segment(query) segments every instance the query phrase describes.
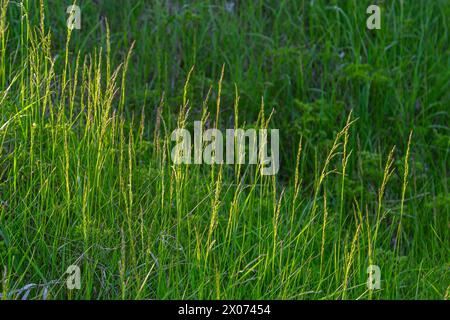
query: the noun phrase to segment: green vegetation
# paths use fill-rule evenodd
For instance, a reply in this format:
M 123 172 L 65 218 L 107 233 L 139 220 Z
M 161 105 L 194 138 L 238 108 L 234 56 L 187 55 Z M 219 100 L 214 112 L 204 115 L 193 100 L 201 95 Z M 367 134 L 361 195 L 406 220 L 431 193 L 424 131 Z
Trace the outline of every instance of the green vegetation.
M 450 77 L 449 38 L 450 6 L 448 0 L 383 1 L 312 1 L 290 0 L 220 1 L 81 1 L 82 29 L 70 31 L 66 26 L 68 1 L 0 1 L 0 291 L 2 298 L 59 299 L 447 299 L 449 294 L 450 199 L 448 190 Z M 280 128 L 281 168 L 277 176 L 261 176 L 257 165 L 173 165 L 170 158 L 172 130 L 181 125 L 191 130 L 195 120 L 202 120 L 205 126 L 222 128 Z M 366 7 L 376 2 L 382 7 L 382 30 L 366 30 Z M 81 290 L 67 290 L 65 273 L 70 264 L 81 267 Z M 378 265 L 381 271 L 381 290 L 367 290 L 367 266 Z

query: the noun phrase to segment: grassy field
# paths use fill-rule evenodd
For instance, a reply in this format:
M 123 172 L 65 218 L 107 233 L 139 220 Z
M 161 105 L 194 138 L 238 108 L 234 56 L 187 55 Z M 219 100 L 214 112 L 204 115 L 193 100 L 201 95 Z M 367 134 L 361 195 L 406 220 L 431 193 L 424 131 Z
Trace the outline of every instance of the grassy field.
M 370 1 L 257 0 L 253 1 L 110 0 L 80 1 L 81 29 L 68 30 L 66 9 L 73 1 L 47 0 L 0 1 L 0 295 L 6 299 L 448 299 L 450 293 L 449 250 L 450 238 L 449 153 L 450 67 L 449 30 L 450 4 L 448 0 Z M 275 128 L 280 130 L 280 172 L 273 176 L 262 176 L 258 165 L 173 165 L 171 131 L 180 126 L 192 130 L 194 121 L 201 121 L 204 127 L 231 128 Z M 381 30 L 366 29 L 366 9 L 371 3 L 381 6 Z M 68 290 L 66 269 L 73 264 L 81 268 L 81 289 Z M 380 266 L 381 289 L 367 289 L 368 266 Z

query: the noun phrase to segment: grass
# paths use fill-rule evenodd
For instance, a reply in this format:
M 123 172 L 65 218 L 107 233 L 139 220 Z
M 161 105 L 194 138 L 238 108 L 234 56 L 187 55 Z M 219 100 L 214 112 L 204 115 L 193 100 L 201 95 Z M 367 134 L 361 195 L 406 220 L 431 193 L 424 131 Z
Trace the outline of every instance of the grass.
M 221 1 L 81 1 L 82 29 L 69 31 L 66 26 L 68 1 L 1 1 L 0 42 L 0 238 L 1 298 L 9 299 L 448 299 L 449 289 L 449 108 L 450 64 L 448 42 L 450 8 L 447 1 L 378 1 L 382 9 L 382 29 L 370 31 L 365 28 L 367 1 L 240 1 L 231 9 Z M 190 129 L 200 119 L 205 127 L 232 128 L 280 128 L 281 168 L 277 176 L 261 176 L 258 165 L 173 165 L 170 159 L 172 129 L 181 126 Z M 67 267 L 75 264 L 81 268 L 81 290 L 67 290 Z M 381 289 L 367 290 L 368 265 L 381 267 Z

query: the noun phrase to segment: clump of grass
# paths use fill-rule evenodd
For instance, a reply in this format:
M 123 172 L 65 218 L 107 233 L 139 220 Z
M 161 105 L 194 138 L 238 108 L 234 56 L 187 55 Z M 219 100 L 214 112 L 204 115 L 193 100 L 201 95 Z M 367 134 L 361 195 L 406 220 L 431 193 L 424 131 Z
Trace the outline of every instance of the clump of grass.
M 421 198 L 449 192 L 437 171 L 429 172 L 429 181 L 422 191 L 411 158 L 419 156 L 413 136 L 395 148 L 390 144 L 377 149 L 368 136 L 369 98 L 372 90 L 383 90 L 383 82 L 359 62 L 333 85 L 325 76 L 311 82 L 323 96 L 314 103 L 300 103 L 300 110 L 319 110 L 323 115 L 310 112 L 302 125 L 315 124 L 300 140 L 298 132 L 282 141 L 286 149 L 296 146 L 284 156 L 284 173 L 279 176 L 262 176 L 259 165 L 175 165 L 171 162 L 172 128 L 189 128 L 192 121 L 200 118 L 202 126 L 220 128 L 228 125 L 226 103 L 232 101 L 232 124 L 234 128 L 282 126 L 287 133 L 296 128 L 297 108 L 267 112 L 267 104 L 285 103 L 288 107 L 295 98 L 272 93 L 277 88 L 283 93 L 287 85 L 278 82 L 262 99 L 258 88 L 264 79 L 254 66 L 248 66 L 249 84 L 240 77 L 229 95 L 226 79 L 229 74 L 239 77 L 240 58 L 236 55 L 227 68 L 220 60 L 219 43 L 214 42 L 211 57 L 207 60 L 182 58 L 189 65 L 178 98 L 173 87 L 170 91 L 167 58 L 170 49 L 162 41 L 160 29 L 156 32 L 158 81 L 144 90 L 144 100 L 131 86 L 139 86 L 140 75 L 133 63 L 150 70 L 143 53 L 148 44 L 143 38 L 134 42 L 110 29 L 110 23 L 103 23 L 105 43 L 84 54 L 84 48 L 72 49 L 79 36 L 67 30 L 63 47 L 57 50 L 52 33 L 45 24 L 48 2 L 32 3 L 24 0 L 17 8 L 3 0 L 0 5 L 1 67 L 0 116 L 0 243 L 1 297 L 5 299 L 29 298 L 108 299 L 114 298 L 131 299 L 342 299 L 447 298 L 448 254 L 448 208 L 439 213 L 433 205 L 427 212 Z M 306 83 L 316 61 L 312 61 L 316 48 L 267 47 L 257 39 L 252 42 L 274 52 L 271 74 L 282 77 L 294 60 L 311 61 L 296 69 L 299 83 L 287 86 L 307 95 Z M 321 15 L 336 25 L 336 39 L 351 37 L 354 54 L 367 44 L 357 35 L 343 33 L 343 25 L 352 22 L 345 12 L 318 4 L 308 9 L 310 24 L 301 25 L 300 37 L 311 40 L 322 28 L 313 22 Z M 284 1 L 270 20 L 275 30 L 271 42 L 282 42 L 281 34 L 294 20 L 288 13 L 291 6 L 305 6 Z M 269 4 L 256 1 L 243 5 L 254 15 L 251 27 L 262 34 L 266 26 L 258 26 Z M 353 97 L 337 125 L 322 107 L 337 102 L 338 98 Z M 65 272 L 71 264 L 81 267 L 81 290 L 67 290 Z M 367 290 L 368 265 L 380 265 L 382 282 L 380 291 Z M 322 73 L 334 76 L 331 68 L 333 51 L 330 43 L 322 49 Z M 185 12 L 177 12 L 174 35 L 184 40 Z M 218 17 L 214 22 L 237 33 L 235 16 Z M 157 27 L 161 28 L 167 18 L 167 8 L 155 1 Z M 148 113 L 146 95 L 155 96 L 156 114 Z M 207 64 L 216 73 L 200 84 Z M 400 99 L 401 89 L 393 88 L 387 99 Z M 383 32 L 376 41 L 387 44 L 390 36 Z M 259 107 L 253 123 L 253 109 L 248 106 L 256 100 Z M 126 47 L 126 51 L 114 51 L 113 40 Z M 243 50 L 243 58 L 256 58 L 255 52 Z M 400 57 L 411 46 L 403 44 L 397 53 Z M 194 8 L 204 20 L 204 4 Z M 287 114 L 294 115 L 294 125 L 286 125 Z M 414 80 L 418 82 L 421 68 L 417 62 Z M 364 159 L 363 150 L 374 156 L 370 163 Z M 372 64 L 387 67 L 379 56 Z M 21 22 L 7 22 L 18 13 Z M 34 16 L 31 9 L 37 5 L 39 16 Z M 402 168 L 396 169 L 396 159 L 401 159 Z M 416 97 L 419 90 L 417 82 L 413 86 Z M 135 6 L 144 7 L 145 2 L 137 1 Z M 403 123 L 399 135 L 409 126 Z M 447 151 L 438 159 L 448 159 Z M 348 82 L 350 89 L 341 87 Z

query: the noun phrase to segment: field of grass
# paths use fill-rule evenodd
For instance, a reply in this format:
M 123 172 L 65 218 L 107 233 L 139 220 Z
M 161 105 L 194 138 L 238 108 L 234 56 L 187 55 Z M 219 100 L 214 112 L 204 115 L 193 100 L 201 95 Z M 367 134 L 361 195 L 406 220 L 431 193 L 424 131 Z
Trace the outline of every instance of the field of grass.
M 0 0 L 0 295 L 6 299 L 448 299 L 450 288 L 449 150 L 450 72 L 449 38 L 450 6 L 449 0 L 365 1 L 310 0 L 198 1 L 177 0 L 77 1 L 81 9 L 81 29 L 69 30 L 66 25 L 68 0 Z M 171 132 L 179 126 L 192 130 L 194 121 L 201 121 L 204 127 L 280 129 L 280 172 L 273 176 L 262 176 L 258 165 L 173 165 Z M 381 6 L 381 30 L 366 29 L 366 9 L 371 3 Z M 66 269 L 73 264 L 81 268 L 81 289 L 68 290 Z M 367 267 L 377 264 L 381 273 L 381 289 L 367 289 Z

